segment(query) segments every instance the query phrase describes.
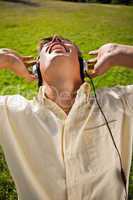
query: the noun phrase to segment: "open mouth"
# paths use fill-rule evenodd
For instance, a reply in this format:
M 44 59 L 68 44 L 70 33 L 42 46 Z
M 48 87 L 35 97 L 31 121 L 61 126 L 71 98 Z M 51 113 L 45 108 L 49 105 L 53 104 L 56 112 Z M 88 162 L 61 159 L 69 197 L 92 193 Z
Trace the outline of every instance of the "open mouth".
M 58 42 L 54 42 L 53 44 L 48 47 L 46 51 L 49 53 L 53 52 L 60 53 L 67 53 L 68 51 L 69 50 L 65 47 L 66 46 Z

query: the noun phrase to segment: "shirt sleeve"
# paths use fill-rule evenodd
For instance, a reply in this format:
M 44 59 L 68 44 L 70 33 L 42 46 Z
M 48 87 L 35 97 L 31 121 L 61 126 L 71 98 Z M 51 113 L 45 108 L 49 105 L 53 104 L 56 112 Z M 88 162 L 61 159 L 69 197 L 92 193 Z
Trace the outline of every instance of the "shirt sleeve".
M 129 85 L 127 86 L 123 86 L 122 89 L 121 93 L 122 91 L 122 101 L 127 115 L 131 115 L 133 118 L 133 85 Z
M 5 109 L 6 103 L 8 96 L 0 96 L 0 145 L 1 143 L 1 138 L 3 131 L 3 126 L 6 122 L 5 121 Z
M 19 112 L 24 111 L 27 106 L 27 102 L 29 101 L 22 96 L 20 95 L 6 95 L 4 96 L 0 96 L 0 144 L 1 144 L 3 132 L 5 132 L 6 129 L 8 129 L 9 116 L 14 116 L 13 113 L 15 113 L 15 115 L 18 115 Z
M 101 90 L 98 91 L 100 91 L 100 94 L 102 90 L 102 97 L 100 103 L 101 101 L 101 105 L 105 104 L 109 99 L 110 101 L 109 107 L 110 105 L 112 109 L 118 109 L 118 106 L 120 110 L 130 117 L 133 117 L 133 85 L 121 86 L 117 85 L 119 86 L 117 86 L 110 88 L 105 88 Z M 112 106 L 113 104 L 113 108 Z

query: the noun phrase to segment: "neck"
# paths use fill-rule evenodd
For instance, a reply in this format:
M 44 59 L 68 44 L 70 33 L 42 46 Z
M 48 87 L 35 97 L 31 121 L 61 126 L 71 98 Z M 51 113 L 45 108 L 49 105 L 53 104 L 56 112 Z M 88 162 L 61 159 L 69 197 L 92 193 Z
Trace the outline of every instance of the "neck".
M 74 102 L 77 92 L 77 91 L 79 88 L 81 84 L 81 81 L 80 83 L 78 82 L 73 82 L 69 83 L 61 83 L 57 85 L 50 85 L 46 83 L 44 83 L 46 87 L 46 91 L 45 92 L 46 96 L 57 104 L 63 109 L 66 114 L 68 114 Z

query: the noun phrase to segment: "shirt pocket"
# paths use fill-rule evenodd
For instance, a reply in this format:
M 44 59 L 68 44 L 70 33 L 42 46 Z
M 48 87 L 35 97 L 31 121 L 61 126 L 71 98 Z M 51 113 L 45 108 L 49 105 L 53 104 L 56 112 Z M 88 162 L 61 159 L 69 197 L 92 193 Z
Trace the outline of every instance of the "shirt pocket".
M 109 132 L 108 126 L 110 129 L 113 135 L 113 133 L 116 127 L 116 121 L 118 120 L 113 119 L 108 121 L 108 125 L 107 127 L 107 125 L 106 122 L 103 122 L 97 123 L 94 125 L 89 125 L 84 128 L 84 140 L 86 144 L 87 145 L 90 139 L 93 138 L 98 139 L 110 134 Z

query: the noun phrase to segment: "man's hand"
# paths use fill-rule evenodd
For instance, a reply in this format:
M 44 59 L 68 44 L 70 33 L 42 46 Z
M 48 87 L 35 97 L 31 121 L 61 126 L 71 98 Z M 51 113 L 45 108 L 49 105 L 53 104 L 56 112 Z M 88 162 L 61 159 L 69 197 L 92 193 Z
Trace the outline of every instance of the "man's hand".
M 16 74 L 17 75 L 24 78 L 29 81 L 35 80 L 35 76 L 33 74 L 29 73 L 28 69 L 27 68 L 31 66 L 36 62 L 33 58 L 32 56 L 23 56 L 19 55 L 16 51 L 9 49 L 0 49 L 0 69 L 7 68 L 15 72 Z
M 94 51 L 89 52 L 90 55 L 93 55 L 97 57 L 88 61 L 89 66 L 90 64 L 94 64 L 94 74 L 93 72 L 92 77 L 94 77 L 98 75 L 102 75 L 104 73 L 109 69 L 112 67 L 114 57 L 116 53 L 117 45 L 113 44 L 106 44 L 104 45 L 98 49 Z
M 92 74 L 90 75 L 93 77 L 104 74 L 107 70 L 108 70 L 113 66 L 114 66 L 118 65 L 127 67 L 132 68 L 133 66 L 133 48 L 132 46 L 116 44 L 109 43 L 102 46 L 97 50 L 89 52 L 90 56 L 91 55 L 97 56 L 95 58 L 88 61 L 88 67 L 89 65 L 94 67 L 94 70 Z

